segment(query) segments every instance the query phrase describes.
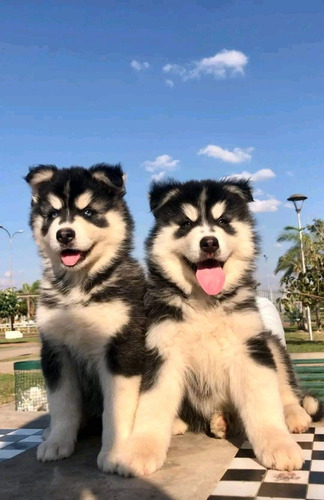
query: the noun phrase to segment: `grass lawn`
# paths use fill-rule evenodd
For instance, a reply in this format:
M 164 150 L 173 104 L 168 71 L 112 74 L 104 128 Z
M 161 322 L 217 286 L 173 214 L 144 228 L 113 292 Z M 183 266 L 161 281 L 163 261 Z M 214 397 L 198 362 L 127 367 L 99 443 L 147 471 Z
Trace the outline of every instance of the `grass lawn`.
M 319 332 L 313 331 L 313 341 L 310 342 L 308 332 L 296 329 L 296 327 L 285 327 L 285 334 L 288 352 L 292 353 L 307 352 L 324 352 L 324 331 Z
M 5 339 L 3 335 L 3 337 L 0 337 L 0 345 L 6 346 L 6 344 L 19 344 L 33 342 L 39 342 L 39 336 L 36 334 L 35 336 L 27 337 L 28 336 L 18 339 Z
M 0 405 L 7 403 L 14 400 L 15 395 L 14 394 L 14 375 L 10 374 L 0 374 Z

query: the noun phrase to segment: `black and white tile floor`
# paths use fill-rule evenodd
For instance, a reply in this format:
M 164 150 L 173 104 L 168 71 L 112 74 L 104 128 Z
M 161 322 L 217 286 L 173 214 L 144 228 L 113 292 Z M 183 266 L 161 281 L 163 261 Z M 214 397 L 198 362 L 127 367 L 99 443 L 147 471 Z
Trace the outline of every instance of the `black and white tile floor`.
M 18 429 L 0 429 L 0 462 L 10 459 L 20 454 L 29 449 L 38 445 L 42 440 L 43 429 L 37 429 L 22 428 Z
M 324 500 L 324 427 L 309 428 L 306 433 L 293 435 L 303 449 L 305 461 L 302 471 L 282 472 L 274 470 L 268 470 L 258 463 L 256 459 L 250 444 L 246 441 L 239 450 L 208 500 L 296 500 L 300 499 L 309 500 Z M 11 459 L 29 449 L 37 446 L 42 440 L 43 429 L 34 429 L 22 428 L 20 429 L 0 429 L 0 462 Z
M 303 499 L 312 500 L 324 500 L 324 427 L 310 428 L 305 434 L 294 434 L 295 439 L 303 449 L 305 462 L 302 470 L 287 472 L 266 469 L 258 463 L 250 444 L 246 441 L 238 451 L 235 457 L 208 500 L 268 500 L 272 499 L 281 500 Z

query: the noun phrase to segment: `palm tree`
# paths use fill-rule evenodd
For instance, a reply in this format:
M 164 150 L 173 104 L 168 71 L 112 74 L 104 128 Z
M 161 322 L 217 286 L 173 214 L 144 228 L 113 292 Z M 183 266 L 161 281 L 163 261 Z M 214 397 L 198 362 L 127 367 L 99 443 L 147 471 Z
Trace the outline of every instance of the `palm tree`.
M 23 294 L 24 294 L 27 306 L 27 314 L 28 318 L 32 318 L 35 316 L 36 306 L 36 299 L 35 295 L 39 295 L 40 281 L 41 280 L 37 280 L 30 285 L 28 283 L 24 283 L 18 293 Z
M 280 234 L 277 239 L 277 243 L 282 243 L 291 242 L 292 246 L 278 259 L 277 265 L 274 271 L 275 275 L 282 271 L 284 273 L 280 281 L 282 285 L 285 278 L 289 277 L 302 271 L 299 229 L 295 227 L 291 226 L 286 226 Z M 310 242 L 310 238 L 308 234 L 303 233 L 303 241 L 305 257 L 307 256 L 309 246 Z
M 277 243 L 285 243 L 289 242 L 293 244 L 278 260 L 274 273 L 276 274 L 282 270 L 284 273 L 281 279 L 281 284 L 286 277 L 287 277 L 297 274 L 302 271 L 299 229 L 292 226 L 286 226 L 277 239 Z M 303 231 L 303 244 L 306 263 L 313 260 L 314 253 L 323 255 L 324 231 L 324 220 L 315 217 L 312 224 L 306 226 L 306 231 Z

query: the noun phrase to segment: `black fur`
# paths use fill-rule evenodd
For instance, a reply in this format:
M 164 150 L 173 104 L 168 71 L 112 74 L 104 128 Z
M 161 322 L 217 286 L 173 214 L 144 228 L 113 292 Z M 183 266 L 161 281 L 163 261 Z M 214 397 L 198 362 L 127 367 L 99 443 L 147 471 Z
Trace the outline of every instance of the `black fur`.
M 158 349 L 152 349 L 146 351 L 145 356 L 145 361 L 143 374 L 141 382 L 141 392 L 146 392 L 153 388 L 157 380 L 162 366 L 164 362 L 163 357 L 159 353 Z
M 143 316 L 143 321 L 133 321 L 124 327 L 122 332 L 113 338 L 108 344 L 106 350 L 106 359 L 109 370 L 116 375 L 122 375 L 126 377 L 130 377 L 136 375 L 141 375 L 143 372 L 145 351 L 144 346 L 145 319 Z
M 274 369 L 276 368 L 274 358 L 265 337 L 261 333 L 260 335 L 248 339 L 246 343 L 249 354 L 254 361 L 269 368 Z
M 197 408 L 193 406 L 187 394 L 186 394 L 183 399 L 179 413 L 181 419 L 188 424 L 189 429 L 191 432 L 208 434 L 210 430 L 209 422 L 209 418 L 202 414 Z
M 53 343 L 46 339 L 44 335 L 41 335 L 41 363 L 42 369 L 46 383 L 50 390 L 54 391 L 58 387 L 61 380 L 62 371 L 63 363 L 63 357 L 62 346 L 57 347 Z
M 301 395 L 301 390 L 298 383 L 294 369 L 292 364 L 291 359 L 286 349 L 275 335 L 272 335 L 271 332 L 265 332 L 265 336 L 267 340 L 270 349 L 276 348 L 279 353 L 280 357 L 285 365 L 287 376 L 288 374 L 288 379 L 290 386 L 294 389 L 295 393 Z

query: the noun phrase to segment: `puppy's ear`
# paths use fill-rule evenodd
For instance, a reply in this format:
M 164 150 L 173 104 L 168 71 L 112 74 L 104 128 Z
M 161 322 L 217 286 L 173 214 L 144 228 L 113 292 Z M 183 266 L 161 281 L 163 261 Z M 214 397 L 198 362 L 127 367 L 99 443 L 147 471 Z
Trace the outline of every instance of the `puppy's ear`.
M 250 181 L 251 180 L 243 179 L 237 179 L 234 178 L 230 179 L 226 179 L 224 182 L 224 187 L 229 191 L 238 195 L 242 198 L 247 202 L 251 202 L 254 201 L 252 191 L 252 187 Z
M 149 198 L 150 208 L 155 216 L 159 210 L 172 198 L 179 193 L 179 189 L 180 183 L 175 181 L 169 178 L 168 180 L 160 182 L 153 182 L 150 187 L 150 190 L 148 196 Z
M 111 191 L 120 196 L 124 196 L 126 192 L 125 184 L 126 180 L 126 174 L 124 174 L 122 169 L 120 165 L 112 166 L 105 163 L 100 163 L 102 164 L 97 164 L 91 167 L 89 171 L 93 178 L 98 181 L 103 183 L 111 189 Z
M 42 183 L 50 181 L 54 175 L 58 168 L 54 165 L 38 165 L 34 167 L 30 167 L 29 172 L 25 178 L 26 182 L 30 185 L 32 189 L 32 193 L 33 201 L 36 202 L 37 200 L 39 189 Z

